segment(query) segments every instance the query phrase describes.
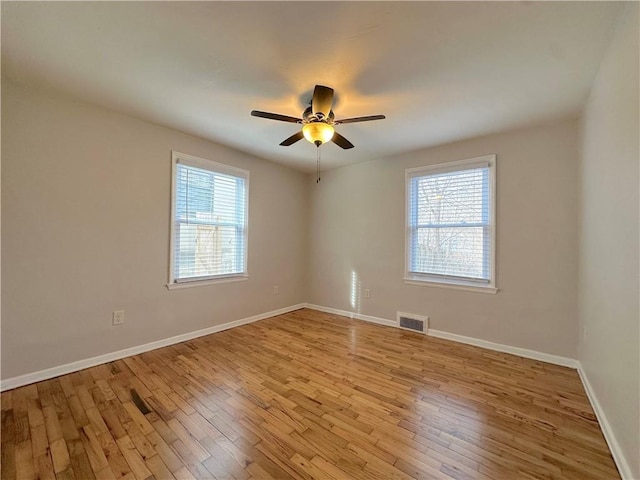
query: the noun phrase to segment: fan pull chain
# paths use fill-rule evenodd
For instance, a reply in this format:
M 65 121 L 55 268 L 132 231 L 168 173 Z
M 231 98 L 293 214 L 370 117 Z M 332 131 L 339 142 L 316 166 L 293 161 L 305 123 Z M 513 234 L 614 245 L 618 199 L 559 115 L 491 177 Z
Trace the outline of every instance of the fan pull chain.
M 321 179 L 320 174 L 320 146 L 317 146 L 317 178 L 316 183 L 319 183 Z

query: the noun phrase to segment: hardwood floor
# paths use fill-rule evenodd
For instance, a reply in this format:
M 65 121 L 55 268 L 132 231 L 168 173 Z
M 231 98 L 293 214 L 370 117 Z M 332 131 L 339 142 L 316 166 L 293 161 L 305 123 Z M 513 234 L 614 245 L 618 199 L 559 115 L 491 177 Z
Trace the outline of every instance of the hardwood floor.
M 168 479 L 215 478 L 440 479 L 620 479 L 576 371 L 570 369 L 305 309 L 2 393 L 2 479 Z

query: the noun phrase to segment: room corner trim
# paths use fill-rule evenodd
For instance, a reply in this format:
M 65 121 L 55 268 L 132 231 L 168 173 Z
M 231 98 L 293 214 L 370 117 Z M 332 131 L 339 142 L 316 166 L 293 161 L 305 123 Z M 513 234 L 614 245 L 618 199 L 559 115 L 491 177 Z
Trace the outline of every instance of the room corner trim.
M 480 339 L 437 330 L 429 329 L 427 335 L 435 337 L 484 348 L 495 351 L 512 354 L 518 356 L 561 366 L 577 369 L 580 363 L 577 360 L 570 358 L 546 353 L 519 347 L 510 346 Z
M 241 319 L 167 338 L 137 346 L 77 361 L 46 369 L 2 380 L 0 384 L 0 391 L 10 390 L 18 387 L 45 380 L 91 367 L 163 347 L 186 341 L 225 330 L 294 311 L 305 307 L 305 303 L 295 305 Z
M 604 411 L 600 404 L 593 388 L 581 363 L 579 361 L 577 370 L 587 395 L 601 428 L 606 442 L 609 447 L 615 463 L 623 480 L 632 480 L 635 478 L 628 462 L 615 436 L 612 426 L 608 421 Z

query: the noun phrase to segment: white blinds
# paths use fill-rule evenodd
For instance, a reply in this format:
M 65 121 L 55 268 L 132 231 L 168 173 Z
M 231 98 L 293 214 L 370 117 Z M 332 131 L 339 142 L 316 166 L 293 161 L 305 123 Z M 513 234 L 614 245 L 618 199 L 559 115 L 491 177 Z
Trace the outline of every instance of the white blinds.
M 173 258 L 173 281 L 178 282 L 241 274 L 246 273 L 247 179 L 247 175 L 242 171 L 210 162 L 177 158 L 174 173 Z
M 482 164 L 447 170 L 416 171 L 408 176 L 408 208 L 409 258 L 408 273 L 413 274 L 422 274 L 463 279 L 486 283 L 491 279 L 492 230 L 491 225 L 489 165 L 485 162 Z

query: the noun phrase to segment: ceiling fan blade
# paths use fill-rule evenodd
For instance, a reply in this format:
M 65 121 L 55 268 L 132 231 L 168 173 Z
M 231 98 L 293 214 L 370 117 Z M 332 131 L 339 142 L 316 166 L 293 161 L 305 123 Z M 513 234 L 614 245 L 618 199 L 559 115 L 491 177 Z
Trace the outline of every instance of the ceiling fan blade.
M 369 121 L 380 120 L 387 118 L 383 115 L 372 115 L 370 116 L 356 117 L 352 118 L 337 120 L 333 123 L 337 125 L 340 124 L 353 123 Z
M 339 146 L 343 149 L 349 149 L 354 148 L 354 146 L 351 142 L 341 135 L 336 132 L 335 131 L 331 141 L 334 143 Z
M 289 146 L 297 142 L 303 138 L 304 136 L 302 131 L 300 131 L 286 139 L 279 144 L 281 146 Z
M 294 123 L 301 123 L 302 121 L 301 119 L 289 116 L 274 113 L 252 110 L 251 112 L 251 116 L 259 117 L 274 120 L 287 122 Z
M 334 90 L 328 87 L 320 85 L 315 85 L 312 101 L 312 110 L 313 114 L 321 113 L 325 118 L 329 117 L 333 104 Z

